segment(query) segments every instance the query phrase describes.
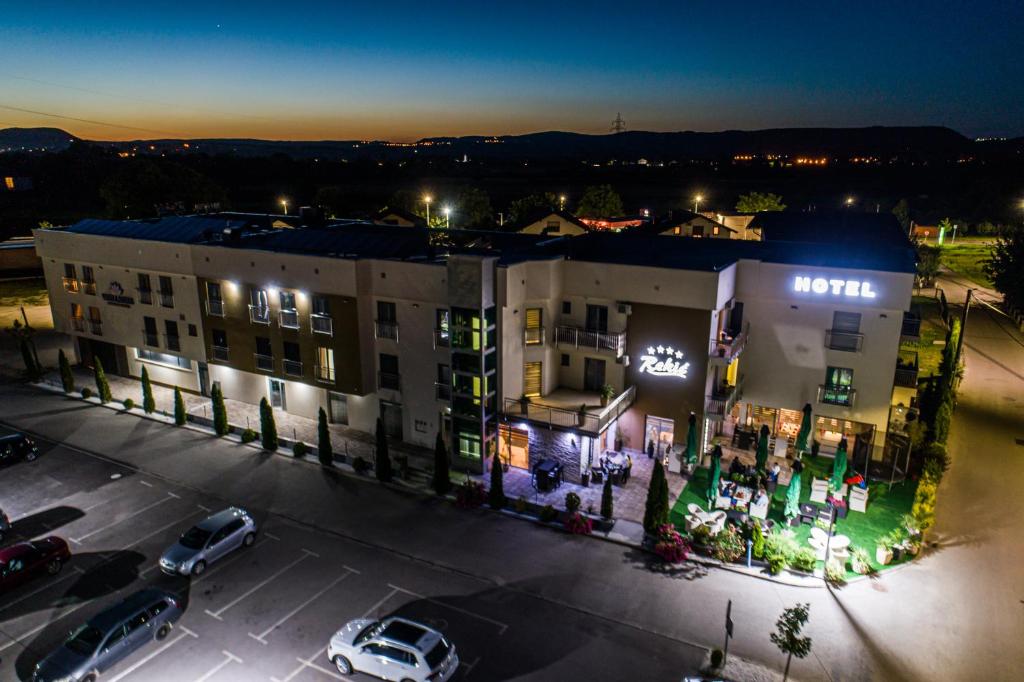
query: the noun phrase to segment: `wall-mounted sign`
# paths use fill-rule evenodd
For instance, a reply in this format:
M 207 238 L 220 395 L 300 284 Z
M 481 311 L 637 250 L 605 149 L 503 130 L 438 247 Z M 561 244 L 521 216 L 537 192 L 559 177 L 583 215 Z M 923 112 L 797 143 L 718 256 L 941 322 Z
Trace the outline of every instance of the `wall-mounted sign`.
M 687 377 L 690 362 L 683 362 L 684 353 L 680 350 L 659 345 L 648 347 L 645 354 L 640 357 L 639 373 L 646 373 L 657 376 L 670 376 L 683 379 Z
M 876 298 L 876 292 L 869 281 L 820 277 L 796 276 L 794 282 L 794 291 L 800 293 L 811 293 L 823 295 L 828 294 L 835 296 L 843 296 L 853 298 L 863 298 L 872 299 Z
M 107 302 L 113 305 L 127 307 L 134 304 L 134 299 L 129 296 L 125 296 L 123 287 L 119 282 L 113 281 L 110 285 L 108 291 L 102 294 L 102 298 Z

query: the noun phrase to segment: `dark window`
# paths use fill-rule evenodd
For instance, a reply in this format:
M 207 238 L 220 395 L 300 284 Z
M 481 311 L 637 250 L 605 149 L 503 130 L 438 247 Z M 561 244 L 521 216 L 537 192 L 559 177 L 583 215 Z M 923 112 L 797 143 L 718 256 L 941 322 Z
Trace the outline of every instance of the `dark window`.
M 127 628 L 129 633 L 145 625 L 150 619 L 148 611 L 143 610 L 127 622 Z
M 377 301 L 377 320 L 381 322 L 397 322 L 396 306 L 394 302 L 384 301 Z
M 171 278 L 167 276 L 160 276 L 159 279 L 160 293 L 169 296 L 173 296 L 173 286 Z
M 451 369 L 449 365 L 440 363 L 437 366 L 437 382 L 444 385 L 451 385 Z
M 210 301 L 222 301 L 222 293 L 221 284 L 218 282 L 207 282 L 207 296 Z
M 65 277 L 69 279 L 77 279 L 77 277 L 75 265 L 71 264 L 65 264 L 64 267 Z
M 144 319 L 144 327 L 147 334 L 151 334 L 155 336 L 157 333 L 157 326 L 155 318 L 146 316 Z
M 180 350 L 180 339 L 178 329 L 177 322 L 169 320 L 165 320 L 165 330 L 167 341 L 167 347 L 169 350 L 178 351 Z
M 835 311 L 834 313 L 832 329 L 835 331 L 855 334 L 860 332 L 861 314 L 857 313 Z
M 295 296 L 294 292 L 282 291 L 279 294 L 280 309 L 287 311 L 296 309 Z
M 572 311 L 572 305 L 570 301 L 562 301 L 562 315 L 571 315 Z
M 561 367 L 570 367 L 571 363 L 570 354 L 561 354 Z
M 269 356 L 267 357 L 273 356 L 271 340 L 265 337 L 255 337 L 256 351 L 257 355 Z
M 197 335 L 197 326 L 194 324 L 188 324 L 188 335 L 191 337 L 196 337 Z
M 312 311 L 314 314 L 327 316 L 330 315 L 329 303 L 326 296 L 318 295 L 314 295 L 312 299 Z
M 329 392 L 329 399 L 330 415 L 332 423 L 348 425 L 348 413 L 347 396 L 343 394 L 335 392 Z
M 608 310 L 607 306 L 587 304 L 586 309 L 586 329 L 590 331 L 607 332 L 608 328 Z
M 140 303 L 147 304 L 152 304 L 152 292 L 150 276 L 148 274 L 138 273 L 138 290 Z
M 123 625 L 121 625 L 109 636 L 104 647 L 109 649 L 124 639 L 126 633 Z
M 398 374 L 399 372 L 398 356 L 394 355 L 381 353 L 379 356 L 380 366 L 380 371 L 384 373 L 394 374 Z
M 212 332 L 212 336 L 213 346 L 217 347 L 226 348 L 228 347 L 227 335 L 225 330 L 213 329 Z
M 95 283 L 94 269 L 90 266 L 82 266 L 82 281 L 85 283 Z
M 191 361 L 186 358 L 161 352 L 143 348 L 137 348 L 136 352 L 139 359 L 178 367 L 184 369 L 191 369 Z
M 301 353 L 299 344 L 292 342 L 284 342 L 283 346 L 284 352 L 284 358 L 287 360 L 297 362 L 301 361 Z

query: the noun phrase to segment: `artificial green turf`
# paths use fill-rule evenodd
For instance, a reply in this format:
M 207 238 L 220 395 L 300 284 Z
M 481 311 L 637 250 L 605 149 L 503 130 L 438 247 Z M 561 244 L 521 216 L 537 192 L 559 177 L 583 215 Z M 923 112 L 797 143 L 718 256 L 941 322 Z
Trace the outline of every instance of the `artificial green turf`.
M 901 517 L 910 512 L 916 488 L 916 482 L 894 483 L 890 492 L 888 484 L 871 483 L 866 513 L 848 512 L 847 517 L 836 521 L 836 533 L 848 536 L 852 547 L 863 547 L 868 550 L 871 565 L 881 571 L 910 559 L 906 555 L 884 567 L 875 561 L 876 538 L 901 526 Z M 706 468 L 698 468 L 674 504 L 670 514 L 670 521 L 684 532 L 687 504 L 696 503 L 703 509 L 708 508 L 702 495 L 707 485 L 709 473 Z M 825 457 L 812 458 L 806 455 L 803 460 L 805 466 L 801 476 L 801 503 L 809 501 L 812 477 L 826 478 L 830 475 L 833 459 Z M 770 505 L 768 518 L 776 521 L 777 527 L 784 523 L 783 514 L 784 501 L 789 486 L 779 485 L 776 490 Z M 804 524 L 792 529 L 800 546 L 806 546 L 812 526 Z M 848 576 L 856 575 L 848 570 Z

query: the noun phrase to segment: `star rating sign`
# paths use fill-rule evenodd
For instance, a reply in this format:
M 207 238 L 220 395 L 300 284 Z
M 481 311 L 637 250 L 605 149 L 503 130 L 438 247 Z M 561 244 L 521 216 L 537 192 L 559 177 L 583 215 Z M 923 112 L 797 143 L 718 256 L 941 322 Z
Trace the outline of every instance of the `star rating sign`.
M 655 353 L 655 348 L 653 347 L 648 347 L 647 350 L 647 354 L 652 355 Z
M 678 349 L 675 353 L 676 358 L 678 359 L 682 359 L 683 355 L 682 351 L 678 351 Z
M 665 351 L 664 347 L 660 345 L 658 346 L 657 347 L 657 351 L 659 354 L 663 354 Z
M 666 354 L 670 355 L 670 356 L 674 354 L 674 349 L 670 346 L 665 349 Z

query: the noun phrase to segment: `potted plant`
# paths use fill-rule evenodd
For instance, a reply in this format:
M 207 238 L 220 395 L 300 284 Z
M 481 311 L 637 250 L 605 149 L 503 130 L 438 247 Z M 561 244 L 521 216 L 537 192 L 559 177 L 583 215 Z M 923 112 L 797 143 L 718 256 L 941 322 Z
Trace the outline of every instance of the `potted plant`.
M 893 553 L 890 541 L 890 534 L 884 534 L 876 539 L 876 562 L 882 565 L 888 565 L 893 559 Z
M 580 427 L 584 426 L 587 416 L 587 408 L 586 404 L 581 404 L 579 408 L 578 415 L 578 423 Z
M 600 401 L 601 407 L 606 407 L 610 401 L 615 395 L 615 388 L 610 384 L 604 384 L 600 390 Z
M 891 547 L 893 554 L 893 560 L 895 561 L 901 558 L 904 551 L 904 544 L 905 536 L 902 528 L 896 528 L 891 531 L 889 535 L 889 546 Z
M 568 492 L 565 497 L 565 509 L 571 514 L 577 512 L 581 505 L 581 498 L 574 492 Z
M 851 557 L 851 567 L 854 572 L 862 575 L 870 573 L 873 569 L 870 564 L 870 556 L 866 548 L 860 547 L 853 547 L 850 553 Z
M 528 414 L 528 409 L 530 402 L 530 398 L 524 394 L 519 400 L 520 404 L 521 414 L 526 415 Z
M 847 517 L 847 504 L 845 500 L 840 497 L 836 497 L 829 495 L 826 500 L 827 504 L 829 504 L 834 511 L 836 518 L 843 519 Z

